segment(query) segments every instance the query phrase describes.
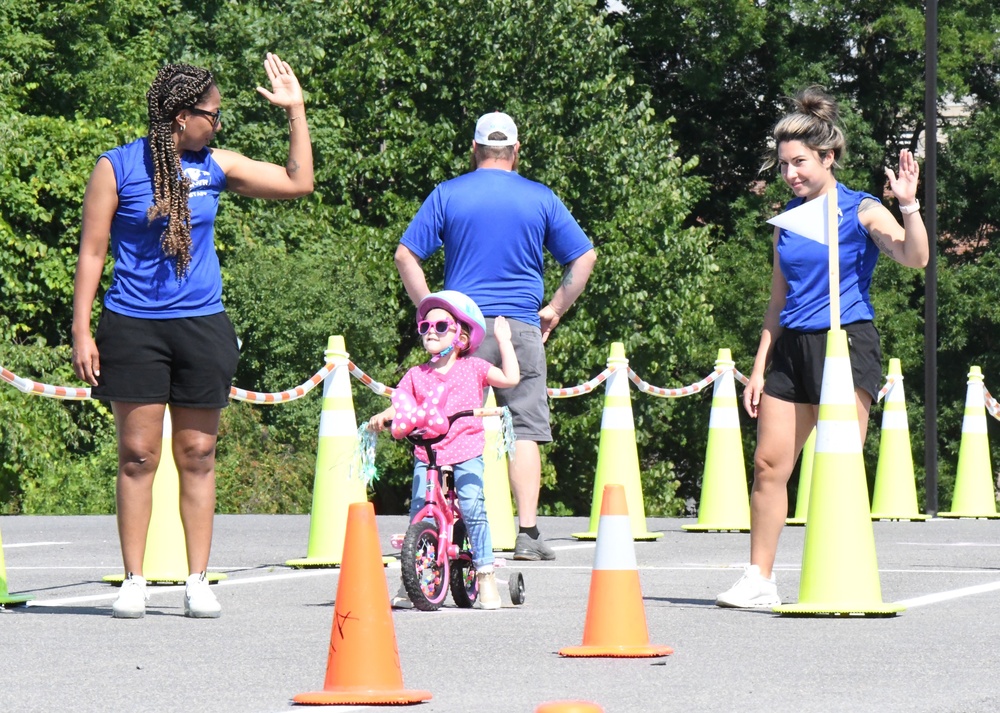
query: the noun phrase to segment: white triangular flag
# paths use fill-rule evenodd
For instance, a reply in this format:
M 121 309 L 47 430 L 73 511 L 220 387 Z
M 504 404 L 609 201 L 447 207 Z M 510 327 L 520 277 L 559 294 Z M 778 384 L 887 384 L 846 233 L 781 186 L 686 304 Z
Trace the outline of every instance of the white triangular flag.
M 768 223 L 792 232 L 824 245 L 830 244 L 827 228 L 828 224 L 826 210 L 828 198 L 828 194 L 824 194 L 776 216 L 766 221 Z

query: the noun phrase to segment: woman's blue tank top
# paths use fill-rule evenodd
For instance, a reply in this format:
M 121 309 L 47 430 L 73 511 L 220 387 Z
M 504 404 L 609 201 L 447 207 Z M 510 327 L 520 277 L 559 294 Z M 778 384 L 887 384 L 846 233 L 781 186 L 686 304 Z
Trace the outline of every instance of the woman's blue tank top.
M 781 228 L 777 246 L 781 271 L 789 285 L 785 305 L 780 315 L 781 327 L 805 331 L 824 331 L 830 329 L 829 260 L 828 246 Z M 837 182 L 839 237 L 839 252 L 841 324 L 845 324 L 874 319 L 874 310 L 868 294 L 879 250 L 858 218 L 858 205 L 866 198 L 876 199 L 869 194 L 849 189 Z M 798 207 L 803 202 L 803 198 L 795 198 L 786 205 L 786 210 Z
M 183 152 L 181 159 L 182 169 L 192 182 L 189 202 L 191 218 L 191 261 L 186 275 L 178 279 L 174 259 L 166 257 L 161 246 L 161 236 L 167 221 L 164 216 L 149 223 L 146 213 L 153 201 L 153 168 L 148 139 L 145 137 L 102 154 L 111 162 L 117 183 L 118 207 L 111 224 L 111 249 L 115 261 L 111 283 L 105 295 L 105 306 L 115 312 L 137 318 L 160 319 L 203 316 L 223 312 L 221 270 L 214 244 L 214 224 L 220 195 L 226 186 L 226 176 L 207 148 L 197 152 Z

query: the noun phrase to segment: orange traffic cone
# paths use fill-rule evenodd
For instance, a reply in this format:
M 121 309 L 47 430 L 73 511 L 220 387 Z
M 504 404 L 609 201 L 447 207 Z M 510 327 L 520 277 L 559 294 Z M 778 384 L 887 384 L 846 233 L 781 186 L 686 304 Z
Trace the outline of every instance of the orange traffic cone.
M 566 700 L 564 701 L 553 701 L 544 703 L 535 709 L 535 713 L 604 713 L 604 709 L 600 706 L 596 704 L 584 701 L 576 701 Z
M 324 705 L 337 704 L 410 704 L 431 699 L 430 691 L 403 690 L 403 682 L 373 505 L 367 501 L 349 505 L 340 579 L 338 583 L 324 687 L 322 691 L 300 694 L 293 697 L 295 703 Z
M 674 653 L 668 646 L 650 645 L 635 555 L 631 524 L 626 503 L 625 486 L 618 484 L 608 484 L 604 488 L 587 612 L 582 646 L 564 648 L 559 651 L 560 655 L 570 657 L 658 657 Z

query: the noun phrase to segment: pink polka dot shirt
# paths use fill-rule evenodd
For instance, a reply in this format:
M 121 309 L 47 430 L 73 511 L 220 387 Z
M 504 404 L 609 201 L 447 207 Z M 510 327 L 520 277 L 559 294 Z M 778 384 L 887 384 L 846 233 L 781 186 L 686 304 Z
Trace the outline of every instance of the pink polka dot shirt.
M 463 410 L 483 407 L 485 389 L 488 385 L 487 376 L 491 363 L 476 357 L 460 357 L 446 373 L 442 374 L 427 363 L 411 368 L 403 377 L 396 388 L 407 390 L 419 405 L 444 381 L 448 386 L 447 399 L 442 412 L 447 416 Z M 485 448 L 485 438 L 482 419 L 469 416 L 455 421 L 445 438 L 433 446 L 439 465 L 453 465 L 482 455 Z M 428 462 L 426 450 L 423 446 L 415 446 L 415 456 L 424 463 Z

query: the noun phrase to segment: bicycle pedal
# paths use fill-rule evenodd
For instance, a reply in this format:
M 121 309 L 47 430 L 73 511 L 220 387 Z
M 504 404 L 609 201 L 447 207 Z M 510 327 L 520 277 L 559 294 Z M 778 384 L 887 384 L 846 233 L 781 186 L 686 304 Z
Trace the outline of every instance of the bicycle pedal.
M 390 536 L 390 545 L 393 549 L 401 551 L 405 537 L 405 534 L 394 534 Z

